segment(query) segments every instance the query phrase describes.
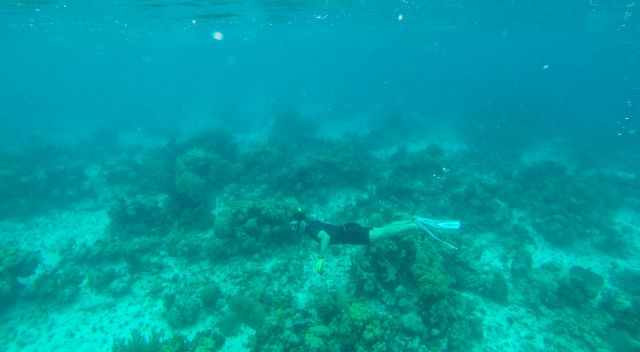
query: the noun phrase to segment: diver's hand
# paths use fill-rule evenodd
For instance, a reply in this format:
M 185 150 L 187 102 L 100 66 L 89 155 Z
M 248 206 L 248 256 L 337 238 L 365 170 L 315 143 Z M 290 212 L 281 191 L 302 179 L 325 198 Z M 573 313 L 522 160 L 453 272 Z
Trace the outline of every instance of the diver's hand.
M 324 271 L 324 264 L 325 260 L 324 257 L 319 257 L 321 258 L 318 258 L 315 264 L 314 269 L 317 273 L 322 274 Z
M 300 234 L 304 233 L 306 230 L 307 223 L 303 220 L 297 221 L 299 220 L 292 220 L 294 221 L 290 221 L 289 225 L 292 232 Z

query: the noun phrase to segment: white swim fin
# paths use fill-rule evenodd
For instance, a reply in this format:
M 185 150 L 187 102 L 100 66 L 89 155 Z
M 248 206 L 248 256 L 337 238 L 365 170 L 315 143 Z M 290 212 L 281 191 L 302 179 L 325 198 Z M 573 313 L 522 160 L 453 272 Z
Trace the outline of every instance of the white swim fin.
M 457 220 L 439 220 L 421 217 L 416 217 L 415 222 L 418 227 L 425 232 L 431 237 L 437 241 L 445 245 L 450 248 L 457 250 L 458 248 L 453 244 L 443 240 L 437 236 L 435 234 L 432 230 L 439 230 L 447 232 L 452 232 L 460 230 L 462 226 L 461 221 Z

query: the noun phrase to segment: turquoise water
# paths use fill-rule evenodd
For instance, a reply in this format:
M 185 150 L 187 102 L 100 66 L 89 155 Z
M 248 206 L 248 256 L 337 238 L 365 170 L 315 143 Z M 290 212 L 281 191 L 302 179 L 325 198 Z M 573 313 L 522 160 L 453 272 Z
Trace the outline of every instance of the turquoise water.
M 157 1 L 38 1 L 5 1 L 0 6 L 0 122 L 0 341 L 10 351 L 640 351 L 640 334 L 640 133 L 640 10 L 634 1 L 377 1 L 351 0 Z M 456 228 L 412 223 L 415 216 L 450 221 Z M 304 212 L 305 224 L 289 224 Z

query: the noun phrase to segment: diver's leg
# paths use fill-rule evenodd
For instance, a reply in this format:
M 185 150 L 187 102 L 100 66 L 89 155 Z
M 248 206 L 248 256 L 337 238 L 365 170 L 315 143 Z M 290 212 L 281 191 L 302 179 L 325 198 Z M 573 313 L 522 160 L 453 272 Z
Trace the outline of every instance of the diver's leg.
M 412 233 L 415 233 L 418 227 L 413 219 L 406 220 L 396 221 L 383 226 L 382 227 L 372 228 L 369 233 L 369 238 L 371 242 L 375 241 L 388 238 L 395 237 Z

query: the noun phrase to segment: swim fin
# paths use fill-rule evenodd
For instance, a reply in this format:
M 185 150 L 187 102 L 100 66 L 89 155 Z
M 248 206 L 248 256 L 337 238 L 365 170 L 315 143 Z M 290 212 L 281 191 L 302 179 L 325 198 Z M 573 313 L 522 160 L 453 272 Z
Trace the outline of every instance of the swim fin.
M 454 245 L 448 242 L 443 240 L 434 234 L 432 230 L 439 230 L 447 232 L 452 232 L 460 230 L 462 226 L 461 221 L 457 220 L 441 220 L 433 219 L 422 217 L 416 217 L 415 222 L 418 227 L 425 232 L 431 237 L 437 241 L 445 245 L 450 248 L 457 250 L 458 248 Z

